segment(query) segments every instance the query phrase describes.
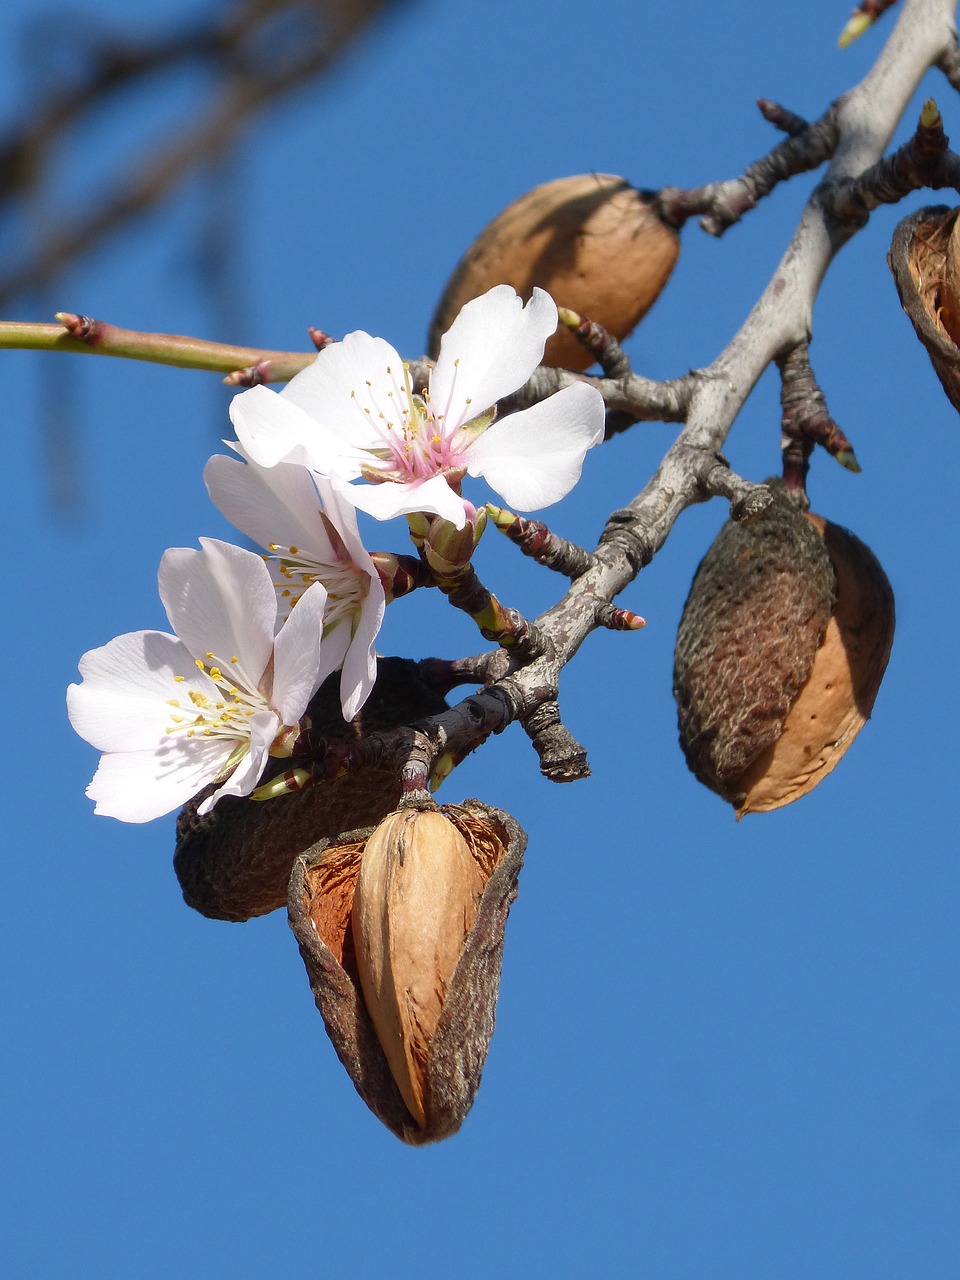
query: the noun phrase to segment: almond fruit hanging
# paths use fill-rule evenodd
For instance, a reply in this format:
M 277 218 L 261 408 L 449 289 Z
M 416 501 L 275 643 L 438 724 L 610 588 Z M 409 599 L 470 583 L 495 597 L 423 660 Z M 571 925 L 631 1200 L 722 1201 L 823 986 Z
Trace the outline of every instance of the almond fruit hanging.
M 675 651 L 674 692 L 678 707 L 681 746 L 695 776 L 733 805 L 738 816 L 776 809 L 806 794 L 834 769 L 870 714 L 887 664 L 894 633 L 894 599 L 888 580 L 872 552 L 852 533 L 802 509 L 802 501 L 777 480 L 767 482 L 774 498 L 767 510 L 748 524 L 726 523 L 697 570 L 680 623 Z
M 506 920 L 515 892 L 527 837 L 509 815 L 473 800 L 442 809 L 409 807 L 392 813 L 377 826 L 322 842 L 297 859 L 290 881 L 289 916 L 326 1029 L 359 1094 L 379 1119 L 406 1143 L 421 1145 L 448 1137 L 459 1128 L 475 1098 L 494 1025 Z
M 942 206 L 921 208 L 900 222 L 895 230 L 888 258 L 903 308 L 930 357 L 932 364 L 951 403 L 960 411 L 960 235 L 959 210 Z
M 651 192 L 637 190 L 625 178 L 604 174 L 586 174 L 554 180 L 533 189 L 505 209 L 478 235 L 456 268 L 438 304 L 429 330 L 428 353 L 436 359 L 441 338 L 464 304 L 498 284 L 511 284 L 526 301 L 536 285 L 548 291 L 557 303 L 599 323 L 618 339 L 624 339 L 651 307 L 670 276 L 680 251 L 677 231 L 661 219 L 653 207 Z M 563 327 L 547 342 L 544 364 L 578 370 L 586 369 L 594 359 Z

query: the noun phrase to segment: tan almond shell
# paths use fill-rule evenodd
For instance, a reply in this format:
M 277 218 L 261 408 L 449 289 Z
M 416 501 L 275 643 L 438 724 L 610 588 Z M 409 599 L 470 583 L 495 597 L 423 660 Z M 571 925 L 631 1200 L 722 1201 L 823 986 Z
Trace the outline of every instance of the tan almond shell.
M 895 230 L 888 258 L 903 308 L 930 357 L 932 364 L 951 403 L 960 411 L 960 261 L 960 235 L 957 216 L 960 211 L 943 206 L 924 207 L 900 222 Z
M 378 822 L 398 806 L 401 786 L 393 770 L 370 768 L 350 772 L 341 778 L 264 802 L 225 796 L 206 817 L 197 815 L 197 807 L 213 788 L 207 788 L 185 806 L 178 817 L 174 866 L 186 904 L 210 918 L 239 922 L 286 906 L 290 873 L 296 857 L 321 839 Z M 371 732 L 393 728 L 445 710 L 448 703 L 424 681 L 415 662 L 398 658 L 379 658 L 377 684 L 359 716 L 348 726 L 340 714 L 339 671 L 326 680 L 308 708 L 315 727 L 331 740 L 349 741 Z M 291 768 L 291 760 L 271 760 L 264 781 Z
M 814 662 L 812 673 L 791 707 L 777 741 L 753 762 L 738 781 L 744 797 L 737 809 L 737 816 L 777 809 L 808 793 L 835 768 L 871 714 L 891 650 L 896 622 L 893 591 L 873 552 L 850 532 L 812 513 L 806 516 L 823 538 L 837 577 L 837 601 Z
M 622 177 L 604 174 L 585 174 L 554 180 L 530 190 L 500 213 L 476 238 L 452 274 L 433 316 L 428 337 L 428 352 L 434 360 L 439 353 L 440 340 L 465 303 L 499 284 L 512 285 L 526 302 L 536 285 L 550 293 L 556 302 L 604 326 L 615 338 L 624 339 L 651 307 L 668 280 L 679 255 L 679 235 L 654 212 L 649 194 L 638 190 Z M 586 369 L 594 362 L 591 354 L 562 325 L 547 343 L 543 364 L 578 370 Z
M 289 921 L 300 948 L 315 1000 L 337 1054 L 365 1103 L 394 1134 L 411 1145 L 422 1145 L 448 1137 L 459 1129 L 476 1095 L 494 1026 L 506 921 L 515 897 L 527 836 L 510 815 L 471 799 L 457 806 L 444 807 L 441 812 L 455 825 L 469 847 L 484 882 L 475 917 L 446 990 L 426 1059 L 423 1093 L 424 1124 L 419 1123 L 402 1096 L 367 1009 L 360 982 L 351 918 L 364 847 L 374 829 L 368 828 L 331 840 L 322 840 L 296 860 L 290 880 Z
M 448 987 L 474 919 L 485 878 L 466 841 L 452 822 L 437 811 L 408 809 L 390 814 L 374 831 L 364 847 L 355 893 L 351 922 L 360 981 L 365 1003 L 404 1101 L 422 1129 L 428 1125 L 424 1102 L 427 1058 Z

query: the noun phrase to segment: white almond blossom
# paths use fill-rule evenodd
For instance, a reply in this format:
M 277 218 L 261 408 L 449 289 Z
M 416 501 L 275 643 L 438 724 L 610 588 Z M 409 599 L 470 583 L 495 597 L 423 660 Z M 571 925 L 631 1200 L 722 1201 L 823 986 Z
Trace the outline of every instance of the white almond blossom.
M 212 501 L 231 522 L 270 553 L 265 557 L 278 595 L 278 624 L 283 622 L 311 584 L 319 581 L 326 590 L 323 630 L 325 660 L 341 670 L 341 705 L 346 721 L 353 720 L 372 690 L 377 672 L 374 643 L 385 612 L 385 591 L 372 559 L 362 544 L 353 507 L 323 478 L 298 465 L 282 464 L 267 469 L 251 462 L 216 454 L 209 459 L 203 475 Z
M 332 668 L 320 639 L 326 592 L 319 582 L 307 588 L 286 623 L 276 632 L 277 596 L 262 557 L 214 539 L 201 539 L 201 550 L 177 547 L 164 553 L 159 572 L 160 595 L 175 635 L 151 630 L 125 634 L 85 654 L 79 664 L 83 682 L 68 687 L 68 713 L 75 730 L 104 754 L 86 793 L 96 801 L 96 812 L 132 822 L 144 822 L 178 808 L 210 783 L 222 783 L 198 810 L 207 813 L 223 795 L 248 795 L 257 784 L 269 756 L 289 756 L 310 699 Z
M 408 367 L 390 344 L 360 330 L 327 347 L 278 394 L 261 385 L 236 396 L 231 405 L 231 418 L 246 453 L 267 468 L 282 461 L 302 463 L 346 490 L 353 505 L 380 519 L 416 512 L 434 513 L 462 529 L 466 519 L 458 485 L 465 474 L 484 477 L 510 506 L 536 511 L 563 498 L 579 480 L 585 452 L 603 438 L 605 406 L 597 389 L 578 382 L 529 408 L 494 422 L 497 401 L 520 388 L 540 362 L 546 341 L 557 327 L 557 308 L 550 295 L 537 288 L 526 307 L 511 286 L 501 285 L 465 305 L 442 340 L 439 356 L 423 395 L 414 392 Z M 361 477 L 373 485 L 343 485 Z

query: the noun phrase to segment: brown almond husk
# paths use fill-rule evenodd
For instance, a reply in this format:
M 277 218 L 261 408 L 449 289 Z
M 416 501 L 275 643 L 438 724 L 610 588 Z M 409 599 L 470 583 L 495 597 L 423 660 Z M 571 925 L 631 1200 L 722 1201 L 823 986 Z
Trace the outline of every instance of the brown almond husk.
M 319 840 L 380 821 L 398 805 L 402 788 L 394 770 L 370 768 L 351 771 L 343 777 L 263 802 L 226 796 L 203 818 L 196 809 L 213 788 L 207 788 L 185 806 L 178 817 L 174 866 L 186 903 L 208 918 L 238 922 L 270 912 L 287 905 L 289 876 L 296 857 Z M 346 741 L 414 722 L 447 709 L 446 700 L 427 684 L 415 662 L 398 658 L 379 658 L 377 683 L 357 719 L 346 725 L 340 711 L 339 672 L 328 677 L 307 710 L 317 731 L 334 741 Z M 290 768 L 295 760 L 271 760 L 263 782 Z
M 682 615 L 675 648 L 674 693 L 677 703 L 681 744 L 689 765 L 699 780 L 736 806 L 742 801 L 741 776 L 754 759 L 779 739 L 786 716 L 812 672 L 816 652 L 832 613 L 836 587 L 835 575 L 822 540 L 803 515 L 802 507 L 779 480 L 767 481 L 773 501 L 750 523 L 726 522 L 697 569 Z
M 871 713 L 893 642 L 894 607 L 891 587 L 871 551 L 851 533 L 803 510 L 801 500 L 790 495 L 779 481 L 768 481 L 775 502 L 750 525 L 726 524 L 697 571 L 679 629 L 675 661 L 675 684 L 682 745 L 693 772 L 734 807 L 738 816 L 778 808 L 805 795 L 835 767 Z
M 951 403 L 960 411 L 960 258 L 959 210 L 940 205 L 921 209 L 900 222 L 895 230 L 888 258 L 903 308 L 930 357 L 932 364 Z
M 515 895 L 527 837 L 511 816 L 472 799 L 440 810 L 463 837 L 480 872 L 482 888 L 476 910 L 442 1000 L 423 1063 L 422 1116 L 419 1121 L 404 1100 L 366 1004 L 358 968 L 352 915 L 363 850 L 374 828 L 351 833 L 335 841 L 323 840 L 296 860 L 290 881 L 289 922 L 297 939 L 318 1008 L 337 1053 L 364 1102 L 395 1135 L 413 1146 L 445 1139 L 459 1129 L 476 1095 L 494 1026 L 506 920 Z
M 526 302 L 536 285 L 549 292 L 557 303 L 605 327 L 615 338 L 624 339 L 648 311 L 668 280 L 680 253 L 678 231 L 661 220 L 653 206 L 651 192 L 637 190 L 625 178 L 604 174 L 585 174 L 554 180 L 529 191 L 501 212 L 476 238 L 452 274 L 433 316 L 428 337 L 428 353 L 436 359 L 442 338 L 464 304 L 499 284 L 510 284 Z M 588 368 L 595 359 L 562 325 L 546 345 L 543 364 L 579 370 Z
M 790 709 L 777 742 L 756 758 L 738 781 L 744 796 L 736 815 L 774 810 L 807 794 L 835 768 L 871 714 L 892 647 L 895 625 L 895 600 L 887 577 L 870 549 L 849 531 L 813 513 L 806 517 L 821 534 L 837 577 L 837 600 L 816 657 L 810 677 Z

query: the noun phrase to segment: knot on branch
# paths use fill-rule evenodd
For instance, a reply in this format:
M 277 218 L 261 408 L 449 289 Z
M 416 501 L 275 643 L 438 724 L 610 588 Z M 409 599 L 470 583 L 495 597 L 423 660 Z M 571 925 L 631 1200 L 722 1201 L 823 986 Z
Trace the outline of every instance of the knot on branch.
M 552 699 L 545 702 L 521 718 L 521 723 L 539 757 L 541 774 L 550 780 L 559 783 L 576 781 L 591 776 L 585 749 L 576 741 L 562 723 L 558 703 Z

